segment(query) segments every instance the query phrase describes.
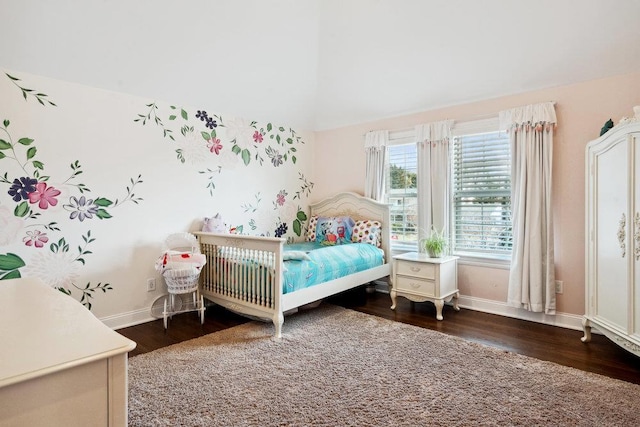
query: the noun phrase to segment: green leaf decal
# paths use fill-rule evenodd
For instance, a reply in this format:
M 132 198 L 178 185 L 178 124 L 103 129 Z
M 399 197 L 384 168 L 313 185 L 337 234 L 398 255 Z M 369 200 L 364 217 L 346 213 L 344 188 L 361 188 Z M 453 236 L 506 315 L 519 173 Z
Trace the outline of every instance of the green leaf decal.
M 8 149 L 12 147 L 11 144 L 4 140 L 0 139 L 0 150 Z
M 298 211 L 296 217 L 297 215 L 297 219 L 301 221 L 305 221 L 307 220 L 307 216 L 305 212 L 301 210 L 302 211 Z
M 44 168 L 44 164 L 42 162 L 38 161 L 33 161 L 32 163 L 35 168 L 41 170 L 45 169 Z
M 272 125 L 273 124 L 269 123 L 267 125 L 267 132 L 270 132 L 272 129 Z
M 18 140 L 18 144 L 19 143 L 26 146 L 30 145 L 34 140 L 29 138 L 22 138 Z
M 1 152 L 0 153 L 0 159 L 2 159 L 6 157 L 6 155 Z
M 293 221 L 293 230 L 297 236 L 300 236 L 302 227 L 301 226 L 301 222 L 297 219 Z
M 205 140 L 209 140 L 210 136 L 208 132 L 201 131 L 202 138 Z
M 183 109 L 181 111 L 181 115 L 184 120 L 188 120 L 188 116 L 187 112 Z
M 169 118 L 169 120 L 174 120 L 176 119 L 176 115 L 170 115 Z
M 31 159 L 35 156 L 37 151 L 36 147 L 32 147 L 27 150 L 27 159 Z
M 2 276 L 0 276 L 0 280 L 5 280 L 12 279 L 21 278 L 21 274 L 20 274 L 19 270 L 14 270 L 12 271 L 11 271 Z
M 0 254 L 0 270 L 9 271 L 17 269 L 26 266 L 25 262 L 17 255 L 12 253 L 8 253 L 6 254 Z
M 247 165 L 249 164 L 251 157 L 251 155 L 248 149 L 244 149 L 241 154 L 244 164 Z
M 5 119 L 3 122 L 5 128 L 9 126 L 10 122 L 8 119 Z
M 242 150 L 241 149 L 238 145 L 234 145 L 232 148 L 232 152 L 235 154 L 239 154 Z
M 101 219 L 108 219 L 113 217 L 105 210 L 103 209 L 98 209 L 96 216 Z
M 101 207 L 107 207 L 111 206 L 113 202 L 108 199 L 100 197 L 94 200 L 94 204 Z
M 14 211 L 14 215 L 21 218 L 26 216 L 29 212 L 30 210 L 27 202 L 25 201 L 24 201 L 15 207 Z

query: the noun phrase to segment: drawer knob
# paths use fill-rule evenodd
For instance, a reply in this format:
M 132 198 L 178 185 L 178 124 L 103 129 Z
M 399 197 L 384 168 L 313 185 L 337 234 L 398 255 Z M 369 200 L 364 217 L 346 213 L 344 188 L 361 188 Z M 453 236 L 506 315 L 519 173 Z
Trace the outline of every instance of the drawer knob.
M 411 265 L 410 270 L 414 272 L 418 272 L 422 269 L 419 267 L 412 266 Z

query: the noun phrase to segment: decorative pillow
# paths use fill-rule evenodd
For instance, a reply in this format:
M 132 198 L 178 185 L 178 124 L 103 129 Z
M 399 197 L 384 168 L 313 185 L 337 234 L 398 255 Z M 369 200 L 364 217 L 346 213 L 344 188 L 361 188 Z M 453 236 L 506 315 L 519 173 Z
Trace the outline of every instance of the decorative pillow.
M 291 260 L 311 260 L 307 253 L 303 251 L 284 251 L 283 254 L 283 259 L 284 261 Z
M 326 245 L 333 245 L 338 244 L 351 243 L 352 232 L 355 221 L 351 218 L 347 216 L 341 217 L 319 217 L 316 226 L 316 241 Z
M 316 240 L 316 226 L 318 218 L 317 214 L 312 216 L 310 217 L 307 232 L 305 237 L 306 241 L 310 242 Z
M 382 243 L 381 228 L 381 222 L 376 220 L 360 220 L 355 222 L 352 235 L 352 242 L 357 243 L 368 243 L 380 248 Z

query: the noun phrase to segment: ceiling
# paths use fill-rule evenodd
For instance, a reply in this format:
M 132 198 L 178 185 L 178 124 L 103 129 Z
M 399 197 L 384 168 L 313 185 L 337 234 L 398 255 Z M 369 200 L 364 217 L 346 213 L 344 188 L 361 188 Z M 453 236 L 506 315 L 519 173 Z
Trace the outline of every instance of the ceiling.
M 192 107 L 310 130 L 323 130 L 467 102 L 640 71 L 640 0 L 210 0 L 55 0 L 0 0 L 6 18 L 0 28 L 0 67 Z

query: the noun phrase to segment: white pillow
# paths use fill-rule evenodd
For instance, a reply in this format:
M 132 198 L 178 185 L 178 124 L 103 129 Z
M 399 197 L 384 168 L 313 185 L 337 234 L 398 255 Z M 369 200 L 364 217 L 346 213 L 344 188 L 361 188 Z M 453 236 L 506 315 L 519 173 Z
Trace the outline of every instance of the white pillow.
M 288 260 L 311 260 L 307 253 L 303 251 L 284 251 L 283 254 L 283 260 L 287 261 Z

